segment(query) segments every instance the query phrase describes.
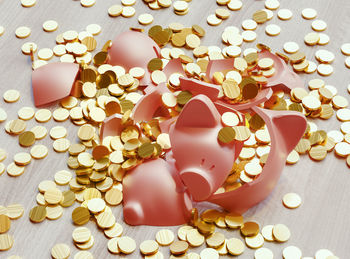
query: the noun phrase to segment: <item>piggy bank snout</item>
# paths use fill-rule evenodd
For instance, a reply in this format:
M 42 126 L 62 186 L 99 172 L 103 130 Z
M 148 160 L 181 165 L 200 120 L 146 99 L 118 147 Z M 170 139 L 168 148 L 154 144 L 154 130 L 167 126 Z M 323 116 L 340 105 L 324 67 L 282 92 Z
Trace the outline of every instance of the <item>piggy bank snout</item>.
M 194 201 L 202 201 L 206 199 L 212 194 L 214 187 L 213 180 L 209 172 L 204 169 L 199 168 L 195 167 L 189 167 L 180 171 L 180 175 L 181 179 L 191 195 Z

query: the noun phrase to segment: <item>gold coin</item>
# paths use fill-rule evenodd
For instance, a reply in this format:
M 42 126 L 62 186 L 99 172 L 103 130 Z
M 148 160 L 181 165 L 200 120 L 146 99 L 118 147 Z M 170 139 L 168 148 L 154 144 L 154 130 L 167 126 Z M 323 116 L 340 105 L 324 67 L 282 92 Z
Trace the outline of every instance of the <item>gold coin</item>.
M 78 137 L 83 141 L 88 141 L 92 139 L 94 137 L 95 133 L 95 129 L 92 125 L 88 124 L 84 124 L 86 125 L 81 126 L 78 131 Z
M 58 185 L 67 185 L 72 178 L 72 174 L 68 171 L 64 170 L 59 170 L 61 171 L 56 172 L 54 177 L 55 181 Z
M 119 223 L 115 223 L 114 226 L 108 229 L 105 229 L 104 232 L 107 237 L 110 238 L 120 237 L 121 236 L 123 232 L 123 228 Z
M 10 131 L 9 133 L 15 134 L 19 134 L 23 132 L 25 130 L 26 126 L 26 122 L 22 120 L 18 119 L 14 120 L 9 122 L 9 127 Z
M 241 215 L 234 213 L 230 213 L 225 216 L 225 221 L 228 227 L 231 228 L 235 229 L 240 228 L 243 224 L 243 217 Z
M 114 5 L 108 8 L 108 14 L 112 17 L 116 17 L 122 14 L 123 8 L 121 5 L 115 4 L 117 5 Z
M 256 250 L 254 254 L 254 258 L 257 259 L 273 259 L 273 253 L 270 249 L 266 248 L 260 248 Z
M 153 21 L 153 17 L 152 15 L 147 13 L 144 13 L 140 15 L 139 14 L 138 21 L 141 25 L 148 25 L 152 23 Z
M 23 214 L 24 213 L 24 209 L 22 205 L 20 204 L 12 204 L 8 206 L 7 207 L 7 216 L 11 219 L 16 219 L 20 218 Z
M 31 209 L 30 213 L 29 214 L 30 220 L 35 223 L 39 223 L 43 221 L 46 217 L 46 207 L 44 206 L 39 205 Z
M 256 222 L 252 222 L 246 222 L 242 225 L 240 230 L 241 230 L 242 235 L 246 237 L 256 236 L 259 232 L 259 226 Z
M 72 219 L 74 223 L 74 224 L 78 225 L 82 225 L 86 224 L 89 220 L 90 218 L 90 213 L 88 209 L 84 207 L 77 207 L 79 208 L 75 208 L 72 213 Z
M 10 163 L 7 167 L 8 168 L 6 168 L 8 175 L 15 177 L 19 176 L 23 174 L 25 170 L 25 167 L 23 166 L 19 166 L 14 163 Z
M 80 251 L 76 253 L 74 257 L 74 259 L 92 259 L 94 258 L 92 254 L 90 252 L 86 251 Z
M 58 139 L 53 142 L 53 149 L 57 152 L 64 152 L 68 151 L 70 145 L 70 141 L 68 139 L 62 138 L 60 139 Z
M 107 244 L 108 251 L 113 254 L 119 254 L 120 252 L 119 248 L 118 247 L 118 242 L 120 238 L 119 237 L 115 237 L 115 238 L 110 239 Z
M 46 209 L 46 218 L 50 220 L 55 220 L 59 218 L 63 215 L 63 208 L 59 205 L 56 205 L 52 206 L 47 206 Z
M 21 38 L 21 39 L 26 38 L 31 34 L 31 30 L 30 28 L 25 26 L 20 26 L 22 27 L 18 27 L 15 31 L 16 37 Z
M 35 113 L 33 108 L 29 107 L 23 107 L 18 111 L 18 115 L 19 119 L 25 120 L 29 120 L 33 118 Z
M 218 133 L 218 140 L 222 143 L 226 144 L 230 143 L 235 140 L 236 133 L 234 129 L 231 127 L 225 127 L 221 129 L 220 130 Z
M 75 193 L 69 190 L 62 192 L 63 197 L 61 201 L 60 200 L 60 205 L 63 207 L 68 207 L 72 206 L 75 202 L 76 196 L 75 198 Z
M 106 205 L 105 201 L 103 199 L 99 198 L 94 198 L 87 201 L 89 202 L 87 204 L 89 211 L 95 214 L 96 214 L 103 211 L 105 209 Z
M 235 238 L 231 238 L 226 241 L 226 243 L 227 249 L 230 254 L 236 256 L 237 256 L 243 253 L 245 249 L 244 243 L 239 239 Z
M 256 11 L 253 15 L 253 20 L 259 24 L 265 23 L 267 20 L 267 14 L 265 10 L 258 10 L 260 11 Z
M 100 191 L 95 188 L 89 188 L 85 190 L 84 195 L 84 200 L 86 201 L 90 200 L 94 198 L 101 198 L 102 196 L 100 192 Z
M 258 234 L 252 237 L 245 237 L 245 240 L 246 244 L 249 248 L 256 249 L 257 249 L 263 246 L 264 242 L 264 240 L 263 236 L 259 233 Z
M 150 60 L 147 66 L 148 70 L 151 72 L 158 70 L 161 70 L 163 68 L 163 64 L 162 60 L 158 58 L 153 58 L 155 59 Z
M 23 152 L 19 152 L 21 153 L 17 153 L 14 157 L 14 162 L 19 166 L 23 166 L 28 165 L 31 161 L 31 157 L 29 153 Z
M 0 215 L 0 234 L 5 233 L 9 230 L 11 226 L 11 222 L 9 217 L 6 215 Z
M 34 6 L 36 4 L 36 0 L 21 0 L 21 5 L 24 7 L 28 7 L 26 8 Z
M 4 251 L 8 250 L 12 248 L 14 242 L 14 238 L 11 235 L 7 234 L 0 234 L 0 251 Z
M 55 121 L 61 122 L 66 121 L 69 117 L 70 114 L 68 110 L 64 108 L 60 108 L 56 109 L 53 113 L 53 117 Z
M 273 242 L 274 240 L 273 233 L 272 235 L 273 225 L 267 225 L 262 228 L 261 232 L 263 236 L 266 241 Z
M 73 230 L 72 237 L 74 241 L 74 242 L 79 243 L 85 243 L 89 241 L 91 237 L 91 232 L 88 228 L 84 227 L 79 227 Z
M 309 154 L 310 158 L 311 158 L 316 161 L 320 161 L 327 157 L 327 151 L 325 147 L 321 145 L 316 145 L 318 146 L 314 146 L 309 150 Z
M 289 164 L 294 164 L 298 162 L 299 160 L 299 153 L 298 155 L 297 151 L 293 150 L 288 156 L 286 161 L 288 165 Z
M 56 244 L 51 250 L 51 256 L 55 259 L 65 259 L 69 257 L 70 255 L 70 249 L 68 245 L 64 244 Z
M 167 246 L 171 244 L 174 240 L 174 235 L 172 231 L 168 229 L 161 229 L 163 230 L 159 230 L 156 234 L 156 241 L 157 241 L 159 245 L 163 246 Z
M 249 129 L 245 126 L 237 126 L 233 127 L 233 128 L 235 132 L 236 133 L 235 138 L 237 141 L 247 141 L 245 140 L 249 139 L 251 133 Z
M 113 188 L 106 192 L 105 197 L 106 202 L 110 205 L 114 206 L 118 205 L 122 202 L 123 196 L 122 192 L 119 189 Z
M 272 231 L 274 239 L 278 241 L 279 242 L 284 242 L 288 241 L 291 235 L 290 231 L 287 226 L 286 226 L 283 224 L 277 224 L 276 226 L 275 224 Z
M 34 144 L 35 142 L 35 135 L 34 133 L 30 131 L 28 131 L 21 133 L 19 136 L 19 141 L 20 145 L 24 147 L 28 147 Z
M 20 97 L 20 95 L 19 91 L 12 89 L 11 90 L 7 90 L 3 95 L 4 100 L 9 103 L 13 103 L 18 101 Z
M 122 13 L 121 15 L 126 18 L 129 18 L 135 15 L 136 11 L 135 8 L 134 8 L 130 6 L 126 6 L 124 7 L 123 8 Z
M 311 146 L 310 141 L 307 139 L 303 139 L 305 138 L 301 139 L 295 148 L 296 151 L 300 154 L 304 154 L 310 150 Z
M 283 205 L 288 208 L 293 209 L 299 207 L 301 204 L 301 198 L 298 194 L 294 193 L 288 193 L 284 195 L 282 201 L 283 201 Z
M 197 229 L 192 229 L 187 232 L 186 239 L 189 243 L 190 245 L 194 247 L 198 247 L 202 245 L 204 243 L 205 239 L 203 235 L 199 233 Z
M 52 115 L 50 110 L 46 109 L 41 109 L 37 111 L 36 111 L 35 115 L 35 119 L 39 122 L 41 122 L 41 123 L 49 121 L 51 119 L 51 115 Z
M 201 26 L 197 25 L 193 25 L 192 28 L 193 33 L 199 36 L 200 37 L 206 36 L 205 35 L 205 31 Z
M 153 155 L 155 148 L 153 144 L 148 142 L 144 143 L 138 148 L 138 156 L 145 159 L 148 158 L 149 158 Z
M 206 241 L 207 245 L 212 248 L 218 248 L 222 245 L 223 245 L 225 241 L 225 237 L 224 234 L 217 232 L 216 232 L 206 239 Z
M 82 243 L 74 243 L 77 248 L 81 250 L 87 250 L 91 248 L 92 248 L 93 244 L 94 246 L 94 241 L 95 241 L 93 236 L 92 235 L 88 242 Z
M 179 255 L 183 254 L 187 251 L 189 246 L 187 242 L 183 241 L 177 241 L 173 242 L 170 246 L 170 252 L 174 255 Z
M 96 217 L 98 226 L 103 229 L 108 229 L 114 226 L 116 222 L 116 220 L 114 216 L 111 212 L 106 211 L 101 213 Z
M 48 150 L 46 146 L 42 145 L 36 145 L 32 147 L 30 151 L 31 156 L 35 159 L 42 159 L 46 157 L 48 153 Z
M 143 255 L 150 255 L 154 254 L 158 252 L 159 246 L 157 242 L 153 240 L 144 240 L 140 245 L 140 250 Z
M 120 237 L 117 243 L 118 245 L 119 250 L 125 254 L 131 254 L 136 249 L 136 245 L 135 241 L 131 238 L 127 236 L 122 236 L 124 237 Z
M 95 161 L 90 153 L 84 152 L 85 153 L 80 153 L 77 158 L 78 158 L 78 162 L 80 166 L 82 166 L 86 168 L 92 167 L 94 165 Z
M 291 55 L 290 58 L 291 63 L 294 64 L 302 62 L 305 58 L 305 54 L 299 51 L 297 51 L 297 52 Z
M 44 196 L 45 200 L 48 204 L 55 205 L 59 203 L 62 199 L 62 193 L 59 189 L 55 188 L 51 188 L 46 191 L 45 190 Z
M 47 129 L 45 127 L 41 126 L 36 126 L 31 129 L 31 130 L 34 134 L 35 135 L 35 139 L 38 140 L 43 139 L 47 134 Z

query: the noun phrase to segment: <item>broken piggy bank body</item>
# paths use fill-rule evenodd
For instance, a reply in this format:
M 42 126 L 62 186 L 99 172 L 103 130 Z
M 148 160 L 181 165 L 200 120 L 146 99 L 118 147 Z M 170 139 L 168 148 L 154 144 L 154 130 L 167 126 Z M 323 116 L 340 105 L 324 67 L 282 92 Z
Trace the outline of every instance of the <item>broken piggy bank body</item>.
M 129 172 L 123 179 L 124 218 L 127 223 L 133 225 L 176 225 L 185 223 L 189 221 L 192 207 L 192 199 L 201 200 L 207 199 L 225 180 L 233 165 L 233 158 L 235 154 L 235 143 L 222 146 L 217 140 L 217 135 L 222 126 L 220 120 L 221 116 L 210 99 L 204 95 L 198 95 L 190 100 L 183 109 L 176 122 L 171 126 L 170 135 L 172 146 L 172 153 L 167 154 L 166 159 L 159 158 L 145 162 Z

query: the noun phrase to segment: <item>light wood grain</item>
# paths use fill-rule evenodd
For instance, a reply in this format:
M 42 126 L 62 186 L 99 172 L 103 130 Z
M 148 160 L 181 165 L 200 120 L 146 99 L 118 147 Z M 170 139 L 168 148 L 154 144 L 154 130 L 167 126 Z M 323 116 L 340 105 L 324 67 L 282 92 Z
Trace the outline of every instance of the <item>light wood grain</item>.
M 234 25 L 239 27 L 242 20 L 251 17 L 254 11 L 263 8 L 264 1 L 245 0 L 243 9 L 237 12 L 231 12 L 231 17 L 218 27 L 211 27 L 206 24 L 206 16 L 214 12 L 217 6 L 214 0 L 193 0 L 190 4 L 190 12 L 185 16 L 176 16 L 171 8 L 158 11 L 151 11 L 139 0 L 136 5 L 137 15 L 130 19 L 109 17 L 107 13 L 108 7 L 120 1 L 110 0 L 97 0 L 96 5 L 90 8 L 82 8 L 79 1 L 67 0 L 56 1 L 38 0 L 36 6 L 27 9 L 22 7 L 19 0 L 1 0 L 0 5 L 0 25 L 5 27 L 5 34 L 0 37 L 0 95 L 7 89 L 17 89 L 21 91 L 21 100 L 14 104 L 8 104 L 0 100 L 0 106 L 8 112 L 8 120 L 16 118 L 18 110 L 24 106 L 33 106 L 31 87 L 31 65 L 29 57 L 21 53 L 21 45 L 27 41 L 35 41 L 39 48 L 54 47 L 56 34 L 72 29 L 82 31 L 90 22 L 102 25 L 102 33 L 96 37 L 99 49 L 108 40 L 132 26 L 142 27 L 137 23 L 137 16 L 147 11 L 155 17 L 154 24 L 166 25 L 171 22 L 180 22 L 188 26 L 197 23 L 204 27 L 208 33 L 203 40 L 204 45 L 220 45 L 221 34 L 226 25 Z M 277 187 L 266 200 L 246 213 L 245 218 L 258 221 L 261 225 L 283 223 L 289 227 L 292 233 L 291 239 L 285 244 L 265 243 L 265 246 L 272 249 L 276 258 L 281 258 L 283 248 L 289 245 L 296 245 L 302 250 L 304 256 L 313 256 L 319 248 L 328 248 L 342 259 L 349 258 L 350 229 L 349 212 L 350 214 L 349 170 L 343 159 L 337 159 L 332 152 L 324 161 L 317 163 L 304 156 L 298 164 L 286 167 Z M 269 37 L 264 33 L 265 24 L 257 28 L 258 40 L 250 44 L 244 43 L 243 48 L 254 46 L 258 41 L 268 45 L 274 50 L 282 51 L 284 41 L 296 41 L 306 53 L 307 57 L 315 61 L 313 56 L 316 50 L 322 48 L 333 51 L 337 57 L 334 63 L 335 72 L 332 76 L 324 79 L 327 83 L 335 86 L 340 94 L 349 98 L 346 88 L 350 81 L 350 70 L 345 67 L 344 62 L 345 57 L 340 53 L 340 45 L 345 42 L 350 42 L 350 1 L 346 0 L 329 1 L 325 0 L 300 0 L 296 1 L 281 1 L 281 8 L 289 8 L 295 13 L 291 21 L 280 21 L 276 16 L 268 24 L 275 23 L 281 26 L 282 32 L 278 37 Z M 66 154 L 56 154 L 52 148 L 52 141 L 48 136 L 40 142 L 50 148 L 48 157 L 40 161 L 32 161 L 23 175 L 17 178 L 11 178 L 6 173 L 0 177 L 0 204 L 22 203 L 25 207 L 24 217 L 12 222 L 12 229 L 8 232 L 16 238 L 13 248 L 9 251 L 0 253 L 0 259 L 16 254 L 29 259 L 39 259 L 50 258 L 50 249 L 57 243 L 67 243 L 71 248 L 73 257 L 78 250 L 74 246 L 71 235 L 74 227 L 71 221 L 71 213 L 74 206 L 64 210 L 63 217 L 55 221 L 46 220 L 40 224 L 32 224 L 28 218 L 29 210 L 36 204 L 35 199 L 40 181 L 53 178 L 56 172 L 66 168 Z M 301 19 L 301 9 L 313 6 L 318 12 L 318 17 L 329 23 L 326 32 L 331 38 L 331 43 L 323 47 L 308 47 L 304 45 L 303 38 L 306 33 L 311 32 L 311 21 Z M 143 240 L 155 238 L 155 233 L 161 228 L 148 226 L 130 227 L 122 221 L 122 207 L 112 208 L 118 222 L 124 226 L 124 234 L 136 239 L 138 247 Z M 95 238 L 95 244 L 90 251 L 98 258 L 119 258 L 107 252 L 107 239 L 97 228 L 95 222 L 89 222 L 88 226 Z M 9 164 L 16 153 L 24 150 L 18 144 L 18 138 L 7 135 L 2 129 L 0 135 L 0 146 L 8 151 L 8 157 L 4 163 Z M 281 200 L 286 192 L 296 192 L 302 197 L 303 203 L 299 209 L 289 210 L 283 207 Z M 52 120 L 44 125 L 49 129 L 58 124 L 67 127 L 69 139 L 73 142 L 77 141 L 76 134 L 78 128 L 69 122 L 57 123 Z M 14 32 L 17 27 L 27 25 L 33 30 L 31 36 L 24 40 L 17 39 Z M 336 118 L 326 121 L 314 120 L 317 125 L 325 130 L 339 129 L 340 125 Z M 43 22 L 50 19 L 56 20 L 59 24 L 59 30 L 53 33 L 44 32 L 42 28 Z M 240 258 L 253 258 L 254 250 L 248 249 Z M 237 231 L 223 231 L 227 238 L 239 236 Z M 142 258 L 138 251 L 126 257 L 131 258 Z M 305 81 L 319 76 L 315 74 L 307 76 L 301 75 Z M 169 248 L 161 248 L 167 259 Z M 29 129 L 38 123 L 32 120 L 28 124 Z M 203 247 L 192 250 L 199 252 Z M 175 231 L 179 227 L 170 227 Z M 52 110 L 57 106 L 48 107 Z

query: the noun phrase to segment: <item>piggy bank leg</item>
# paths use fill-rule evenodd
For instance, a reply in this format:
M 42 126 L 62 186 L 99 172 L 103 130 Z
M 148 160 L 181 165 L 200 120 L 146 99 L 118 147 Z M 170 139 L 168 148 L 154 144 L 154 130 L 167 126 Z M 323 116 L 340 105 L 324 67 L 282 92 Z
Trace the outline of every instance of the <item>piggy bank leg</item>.
M 123 207 L 123 212 L 124 218 L 127 224 L 134 225 L 139 225 L 143 223 L 144 221 L 144 216 L 143 209 L 141 205 L 135 201 L 136 202 L 130 202 Z
M 183 224 L 189 221 L 192 207 L 189 197 L 185 190 L 181 181 L 177 180 L 178 174 L 174 168 L 162 159 L 148 160 L 127 173 L 123 180 L 123 203 L 124 207 L 123 211 L 125 221 L 131 225 L 143 225 L 166 226 Z

